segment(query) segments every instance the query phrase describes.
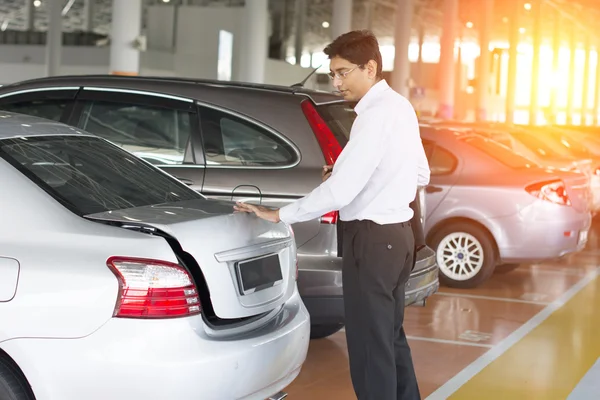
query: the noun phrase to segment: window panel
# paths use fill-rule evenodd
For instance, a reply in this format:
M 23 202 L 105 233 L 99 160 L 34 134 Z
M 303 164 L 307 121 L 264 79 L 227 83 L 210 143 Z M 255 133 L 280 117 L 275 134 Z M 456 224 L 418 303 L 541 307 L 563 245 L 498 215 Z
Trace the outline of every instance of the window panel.
M 191 135 L 190 113 L 186 111 L 152 106 L 102 101 L 96 101 L 85 104 L 78 126 L 88 132 L 105 138 L 144 159 L 156 165 L 177 165 L 183 163 L 186 149 Z

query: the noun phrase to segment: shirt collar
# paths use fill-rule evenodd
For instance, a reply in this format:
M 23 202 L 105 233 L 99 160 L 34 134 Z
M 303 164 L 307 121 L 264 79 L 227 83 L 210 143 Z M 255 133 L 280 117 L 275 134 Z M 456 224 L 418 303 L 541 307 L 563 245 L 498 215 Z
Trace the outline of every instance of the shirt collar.
M 354 109 L 357 114 L 359 114 L 368 108 L 369 105 L 381 94 L 385 91 L 390 88 L 388 84 L 384 78 L 370 88 L 368 92 L 362 98 L 357 104 Z

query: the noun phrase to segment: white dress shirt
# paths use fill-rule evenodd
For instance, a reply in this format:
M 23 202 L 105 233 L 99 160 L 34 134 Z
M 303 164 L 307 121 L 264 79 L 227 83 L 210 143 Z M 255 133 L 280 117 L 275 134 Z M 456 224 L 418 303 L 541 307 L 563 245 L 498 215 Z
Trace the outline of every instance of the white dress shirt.
M 330 178 L 305 197 L 280 209 L 279 217 L 282 221 L 289 224 L 311 220 L 333 211 L 339 211 L 340 219 L 344 221 L 359 220 L 370 220 L 379 224 L 388 224 L 409 221 L 413 215 L 413 210 L 408 206 L 415 198 L 418 186 L 424 186 L 429 183 L 430 173 L 428 163 L 420 137 L 418 121 L 415 111 L 408 100 L 390 88 L 386 81 L 382 80 L 375 84 L 358 103 L 355 108 L 357 115 L 352 127 L 349 140 L 336 162 Z

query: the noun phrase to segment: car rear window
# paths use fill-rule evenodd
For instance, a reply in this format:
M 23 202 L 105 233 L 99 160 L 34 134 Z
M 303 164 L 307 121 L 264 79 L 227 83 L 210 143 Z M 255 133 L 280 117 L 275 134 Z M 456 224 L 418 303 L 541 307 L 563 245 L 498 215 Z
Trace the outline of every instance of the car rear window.
M 342 148 L 348 143 L 352 126 L 356 118 L 356 114 L 354 110 L 355 103 L 345 102 L 347 103 L 337 103 L 318 106 L 319 113 L 326 123 Z
M 0 156 L 10 163 L 67 207 L 79 215 L 85 215 L 101 212 L 203 198 L 200 194 L 135 156 L 100 138 L 94 137 L 74 136 L 57 136 L 17 138 L 0 140 Z
M 539 156 L 545 159 L 561 158 L 568 157 L 568 153 L 565 149 L 561 149 L 560 146 L 551 146 L 548 141 L 536 135 L 520 131 L 515 131 L 510 133 L 526 147 L 537 154 Z
M 581 158 L 585 158 L 593 156 L 587 147 L 574 137 L 569 136 L 569 135 L 559 131 L 554 131 L 550 136 L 556 143 L 564 148 L 566 152 L 573 156 Z
M 488 138 L 493 140 L 507 147 L 512 148 L 512 141 L 511 141 L 508 133 L 495 131 L 485 130 L 479 130 L 475 129 L 474 132 Z
M 471 146 L 483 152 L 507 166 L 514 169 L 537 167 L 537 164 L 531 160 L 518 154 L 509 148 L 493 140 L 485 138 L 481 136 L 467 136 L 461 139 Z

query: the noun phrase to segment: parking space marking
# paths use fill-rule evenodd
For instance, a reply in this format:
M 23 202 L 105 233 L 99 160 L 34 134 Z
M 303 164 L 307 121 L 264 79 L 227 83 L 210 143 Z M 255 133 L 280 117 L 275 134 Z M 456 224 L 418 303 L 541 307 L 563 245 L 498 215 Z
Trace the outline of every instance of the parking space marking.
M 475 342 L 458 341 L 443 339 L 439 339 L 426 337 L 414 336 L 407 335 L 407 340 L 422 341 L 437 343 L 457 345 L 476 347 L 488 348 L 492 348 L 494 346 L 490 344 L 475 343 Z M 345 328 L 343 328 L 338 332 L 345 332 Z
M 527 322 L 503 340 L 464 369 L 426 398 L 426 400 L 440 400 L 447 399 L 477 375 L 485 368 L 505 353 L 512 347 L 524 338 L 576 295 L 596 279 L 600 273 L 600 267 L 598 267 L 568 290 L 561 296 L 547 306 Z M 564 329 L 570 329 L 567 325 Z M 559 342 L 555 346 L 560 347 Z M 565 368 L 573 367 L 565 365 Z M 499 375 L 496 379 L 500 379 Z
M 469 298 L 485 300 L 501 301 L 519 303 L 541 305 L 549 305 L 550 303 L 548 302 L 519 299 L 493 296 L 477 295 L 465 293 L 461 293 L 445 292 L 439 291 L 434 295 L 448 296 Z
M 467 330 L 459 335 L 459 339 L 466 340 L 472 342 L 478 342 L 476 343 L 488 341 L 493 337 L 493 334 L 489 333 L 482 332 L 470 330 Z
M 599 396 L 600 390 L 600 357 L 596 362 L 577 385 L 573 391 L 570 394 L 567 400 L 597 400 Z
M 474 342 L 468 342 L 449 340 L 414 336 L 407 336 L 407 340 L 424 341 L 437 343 L 448 344 L 466 346 L 476 347 L 491 348 L 494 346 L 493 345 Z
M 550 295 L 538 293 L 524 293 L 520 298 L 521 300 L 532 301 L 544 302 L 549 296 Z

